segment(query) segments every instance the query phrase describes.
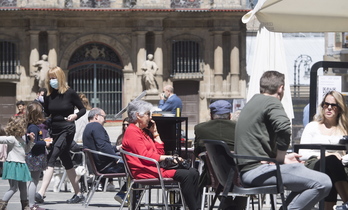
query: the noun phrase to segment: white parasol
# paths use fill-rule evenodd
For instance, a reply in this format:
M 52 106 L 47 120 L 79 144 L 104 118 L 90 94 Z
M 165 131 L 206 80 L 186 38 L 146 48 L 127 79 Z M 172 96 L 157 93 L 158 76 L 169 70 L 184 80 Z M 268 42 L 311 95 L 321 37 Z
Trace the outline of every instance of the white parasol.
M 284 50 L 282 33 L 269 32 L 265 27 L 260 26 L 257 34 L 255 47 L 253 59 L 252 63 L 251 74 L 248 91 L 247 97 L 247 101 L 255 94 L 260 93 L 259 85 L 259 81 L 262 75 L 266 71 L 271 70 L 275 70 L 284 74 L 285 76 L 285 89 L 284 96 L 282 102 L 285 111 L 290 119 L 294 118 L 293 108 L 291 96 L 290 85 L 288 81 L 288 71 L 286 63 L 285 51 Z

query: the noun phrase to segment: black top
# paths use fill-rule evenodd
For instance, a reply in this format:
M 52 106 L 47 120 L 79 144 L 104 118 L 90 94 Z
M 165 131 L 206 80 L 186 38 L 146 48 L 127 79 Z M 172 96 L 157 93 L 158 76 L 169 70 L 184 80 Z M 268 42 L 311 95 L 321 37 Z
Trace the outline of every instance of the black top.
M 68 117 L 69 115 L 74 113 L 74 109 L 76 106 L 78 110 L 80 111 L 76 113 L 77 115 L 77 119 L 84 115 L 86 112 L 86 110 L 77 94 L 73 89 L 69 88 L 64 94 L 59 94 L 57 90 L 54 90 L 49 96 L 45 97 L 44 102 L 44 110 L 48 117 L 49 116 L 51 115 L 51 124 L 52 128 L 63 127 L 68 124 L 71 124 L 75 122 L 69 122 L 64 119 L 64 117 Z
M 116 152 L 116 147 L 112 145 L 107 132 L 103 126 L 100 123 L 96 122 L 91 122 L 87 124 L 83 133 L 83 147 L 89 149 L 98 151 L 112 155 L 117 155 Z M 115 159 L 110 157 L 102 156 L 95 154 L 93 154 L 96 166 L 98 170 L 100 170 L 107 166 L 110 162 L 115 162 Z

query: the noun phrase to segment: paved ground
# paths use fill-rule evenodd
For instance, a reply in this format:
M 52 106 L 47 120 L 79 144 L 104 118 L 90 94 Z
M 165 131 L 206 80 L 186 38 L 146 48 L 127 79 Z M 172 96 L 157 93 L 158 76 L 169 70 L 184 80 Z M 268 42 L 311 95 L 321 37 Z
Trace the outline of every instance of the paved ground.
M 53 183 L 51 183 L 46 194 L 45 204 L 40 204 L 40 207 L 45 208 L 51 210 L 70 210 L 68 209 L 81 210 L 86 208 L 81 204 L 66 204 L 66 200 L 72 197 L 73 193 L 64 191 L 58 192 L 53 192 Z M 113 198 L 116 192 L 96 192 L 91 200 L 90 205 L 87 209 L 93 210 L 96 209 L 110 210 L 113 209 L 119 209 L 120 204 Z M 21 208 L 20 200 L 18 191 L 11 199 L 8 205 L 8 210 L 20 210 Z M 8 181 L 0 179 L 0 195 L 2 196 L 9 188 Z

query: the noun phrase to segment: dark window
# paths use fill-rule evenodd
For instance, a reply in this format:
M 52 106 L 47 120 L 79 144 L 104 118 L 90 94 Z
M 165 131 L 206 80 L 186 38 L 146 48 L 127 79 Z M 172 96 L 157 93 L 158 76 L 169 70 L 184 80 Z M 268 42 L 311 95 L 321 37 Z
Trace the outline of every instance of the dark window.
M 154 49 L 155 37 L 153 32 L 148 32 L 146 35 L 146 49 L 147 55 L 149 54 L 153 54 L 154 56 L 154 51 L 155 51 Z
M 48 55 L 48 33 L 46 32 L 40 32 L 39 35 L 39 53 L 41 57 L 44 54 Z
M 172 72 L 173 74 L 180 73 L 191 73 L 200 72 L 200 57 L 199 53 L 200 51 L 199 47 L 200 48 L 198 43 L 194 41 L 173 41 L 172 46 Z
M 18 53 L 16 48 L 16 44 L 10 41 L 1 41 L 0 39 L 0 74 L 16 74 L 16 67 L 18 64 Z

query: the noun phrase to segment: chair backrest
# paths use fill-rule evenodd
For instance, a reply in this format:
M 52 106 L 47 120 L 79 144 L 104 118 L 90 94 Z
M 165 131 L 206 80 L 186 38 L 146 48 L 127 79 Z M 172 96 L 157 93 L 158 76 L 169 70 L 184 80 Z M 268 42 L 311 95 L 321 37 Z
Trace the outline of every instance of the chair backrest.
M 90 169 L 92 170 L 93 174 L 97 175 L 101 175 L 100 174 L 97 169 L 96 166 L 93 155 L 90 151 L 90 149 L 84 148 L 83 151 L 86 155 L 86 157 L 90 165 Z
M 120 150 L 121 156 L 124 162 L 124 166 L 126 171 L 126 174 L 131 178 L 129 179 L 134 179 L 133 173 L 132 175 L 129 165 L 128 164 L 128 163 L 126 155 L 123 150 L 122 147 Z
M 216 175 L 213 168 L 212 167 L 210 160 L 206 151 L 200 154 L 200 158 L 202 162 L 203 161 L 205 165 L 205 169 L 208 176 L 209 176 L 210 182 L 209 186 L 213 188 L 213 189 L 217 189 L 219 183 L 217 179 Z
M 219 183 L 223 186 L 225 186 L 229 176 L 233 176 L 234 177 L 238 176 L 238 173 L 234 158 L 229 148 L 225 142 L 220 140 L 203 140 L 204 143 L 208 154 L 208 157 L 210 161 L 210 165 Z M 234 169 L 233 174 L 229 174 L 231 169 Z

